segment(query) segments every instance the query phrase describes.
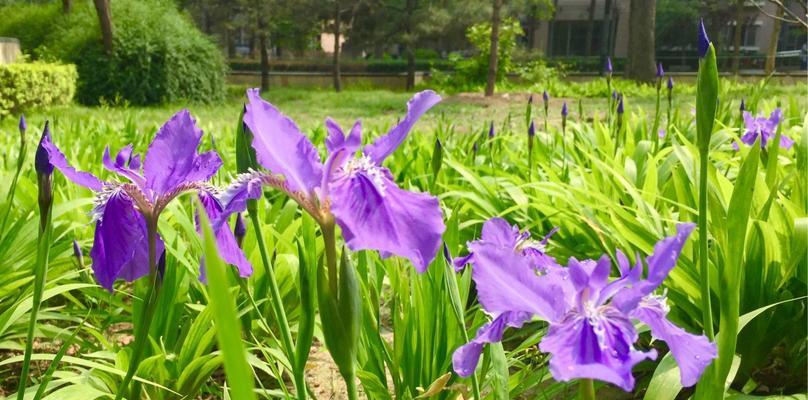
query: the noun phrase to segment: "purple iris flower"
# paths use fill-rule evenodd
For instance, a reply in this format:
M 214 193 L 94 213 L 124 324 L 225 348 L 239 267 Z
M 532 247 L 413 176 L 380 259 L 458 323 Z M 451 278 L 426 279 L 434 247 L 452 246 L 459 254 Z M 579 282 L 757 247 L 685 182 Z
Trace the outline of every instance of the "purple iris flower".
M 668 76 L 667 84 L 667 88 L 670 90 L 673 89 L 674 85 L 674 81 L 672 77 L 673 76 Z
M 93 260 L 93 268 L 97 281 L 105 288 L 112 291 L 114 281 L 118 279 L 133 281 L 149 273 L 148 254 L 147 221 L 151 221 L 156 225 L 157 218 L 171 200 L 186 192 L 196 192 L 212 219 L 221 213 L 221 204 L 216 196 L 216 189 L 207 183 L 223 163 L 216 152 L 196 153 L 203 134 L 187 110 L 181 110 L 162 126 L 149 146 L 142 163 L 140 154 L 134 154 L 132 145 L 128 145 L 119 151 L 114 159 L 110 156 L 109 147 L 105 149 L 102 162 L 104 168 L 125 178 L 130 182 L 105 182 L 90 173 L 78 171 L 70 166 L 65 156 L 51 140 L 50 135 L 43 135 L 41 146 L 47 164 L 60 170 L 69 180 L 96 192 L 95 206 L 91 214 L 96 225 L 94 242 L 90 254 Z M 241 276 L 249 276 L 252 272 L 252 267 L 238 248 L 232 233 L 224 223 L 216 232 L 217 243 L 222 259 L 238 268 Z M 164 252 L 164 244 L 158 235 L 156 246 L 156 255 Z M 41 162 L 37 153 L 37 169 Z
M 660 63 L 657 64 L 656 76 L 657 78 L 661 78 L 664 77 L 665 73 L 664 72 L 663 66 L 660 61 Z
M 613 68 L 612 61 L 610 57 L 607 57 L 606 63 L 605 70 L 608 74 L 611 74 L 613 72 Z
M 776 107 L 771 113 L 768 119 L 765 116 L 753 117 L 751 113 L 744 111 L 743 115 L 746 132 L 741 138 L 741 141 L 749 146 L 754 145 L 759 135 L 761 148 L 765 148 L 768 142 L 776 136 L 777 127 L 782 118 L 782 110 Z M 781 133 L 780 143 L 780 147 L 786 149 L 790 149 L 794 143 L 793 140 Z M 733 143 L 734 148 L 738 150 L 738 143 Z
M 495 133 L 494 124 L 492 120 L 490 123 L 488 135 L 489 139 L 494 137 L 495 135 Z
M 618 114 L 623 114 L 624 112 L 624 105 L 622 96 L 620 96 L 618 100 L 617 111 Z
M 23 133 L 27 130 L 27 123 L 25 118 L 23 114 L 22 116 L 21 114 L 18 127 L 20 132 Z
M 666 342 L 680 369 L 680 379 L 683 386 L 693 386 L 704 370 L 716 356 L 716 346 L 705 337 L 688 333 L 667 320 L 668 309 L 665 296 L 654 293 L 673 268 L 688 236 L 694 228 L 694 224 L 679 224 L 676 235 L 664 239 L 656 244 L 652 255 L 646 258 L 647 278 L 642 278 L 643 266 L 638 255 L 636 265 L 631 269 L 628 259 L 619 250 L 616 256 L 621 277 L 610 281 L 611 261 L 606 255 L 595 261 L 570 259 L 566 268 L 559 266 L 552 257 L 545 254 L 543 243 L 530 241 L 515 227 L 511 227 L 503 220 L 494 217 L 484 225 L 482 239 L 469 243 L 470 255 L 455 261 L 455 265 L 467 262 L 473 265 L 472 277 L 477 285 L 479 303 L 493 320 L 479 329 L 474 339 L 456 350 L 453 356 L 453 367 L 460 376 L 470 376 L 476 367 L 484 344 L 500 341 L 506 327 L 519 327 L 536 317 L 549 322 L 548 332 L 539 345 L 539 349 L 550 354 L 550 370 L 556 380 L 565 381 L 577 378 L 597 379 L 614 384 L 629 392 L 635 386 L 631 369 L 643 359 L 656 359 L 656 350 L 640 351 L 633 346 L 639 336 L 631 320 L 639 320 L 648 326 L 653 336 Z
M 237 179 L 226 191 L 222 198 L 225 216 L 246 209 L 246 200 L 259 198 L 262 194 L 262 185 L 272 186 L 286 193 L 322 225 L 335 222 L 340 226 L 347 246 L 353 251 L 369 249 L 381 251 L 382 256 L 396 255 L 408 258 L 419 272 L 424 272 L 439 249 L 441 236 L 445 228 L 438 199 L 431 195 L 403 190 L 397 186 L 390 171 L 382 166 L 383 161 L 403 142 L 418 119 L 442 99 L 435 92 L 427 90 L 416 94 L 408 103 L 408 114 L 384 136 L 360 149 L 362 140 L 361 124 L 358 120 L 346 136 L 335 121 L 326 118 L 328 156 L 324 165 L 315 147 L 303 134 L 294 122 L 272 105 L 261 98 L 257 89 L 251 89 L 246 92 L 249 100 L 243 120 L 254 136 L 252 145 L 256 152 L 258 162 L 270 172 L 254 171 L 239 175 Z
M 535 135 L 535 128 L 534 123 L 535 122 L 531 121 L 528 130 L 528 136 L 530 137 L 534 137 Z
M 549 100 L 549 95 L 546 90 L 544 90 L 542 95 L 543 101 L 546 104 Z
M 568 115 L 568 110 L 567 103 L 563 101 L 561 113 L 562 117 L 566 118 Z
M 700 19 L 698 30 L 698 54 L 699 58 L 704 58 L 709 48 L 710 42 L 709 38 L 707 35 L 703 19 Z

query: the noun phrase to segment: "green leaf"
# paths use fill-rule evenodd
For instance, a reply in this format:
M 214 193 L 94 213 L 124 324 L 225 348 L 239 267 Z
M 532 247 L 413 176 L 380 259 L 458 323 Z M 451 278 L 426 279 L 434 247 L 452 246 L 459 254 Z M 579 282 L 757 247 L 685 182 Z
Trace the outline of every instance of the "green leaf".
M 202 230 L 202 239 L 208 279 L 208 291 L 213 312 L 219 346 L 224 356 L 224 369 L 233 394 L 233 398 L 246 400 L 255 399 L 253 373 L 247 361 L 244 347 L 241 336 L 240 325 L 234 300 L 230 292 L 227 275 L 225 270 L 226 266 L 220 257 L 216 245 L 216 239 L 203 206 L 196 199 L 196 205 Z

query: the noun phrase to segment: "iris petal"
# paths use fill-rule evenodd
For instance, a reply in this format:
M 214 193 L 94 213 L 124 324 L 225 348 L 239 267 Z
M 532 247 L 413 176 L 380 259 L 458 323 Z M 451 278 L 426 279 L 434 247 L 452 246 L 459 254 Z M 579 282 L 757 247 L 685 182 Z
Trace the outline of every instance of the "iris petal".
M 78 171 L 69 164 L 65 156 L 56 145 L 52 143 L 50 136 L 47 135 L 42 138 L 41 145 L 46 151 L 48 156 L 48 160 L 52 166 L 60 170 L 65 177 L 71 181 L 94 191 L 101 191 L 105 183 L 90 173 L 86 172 Z
M 236 266 L 241 277 L 247 277 L 251 275 L 253 271 L 252 265 L 246 258 L 243 252 L 238 245 L 232 231 L 225 221 L 219 225 L 215 230 L 215 236 L 217 248 L 220 256 L 227 263 Z M 206 213 L 211 221 L 221 219 L 223 208 L 220 202 L 212 195 L 206 192 L 200 192 L 198 196 L 205 209 Z M 197 220 L 197 226 L 200 221 Z
M 520 236 L 519 229 L 515 226 L 511 226 L 506 220 L 496 217 L 488 220 L 484 223 L 481 234 L 481 239 L 486 242 L 505 248 L 515 249 L 518 240 Z
M 666 342 L 679 367 L 681 384 L 686 387 L 695 385 L 705 369 L 717 355 L 716 345 L 708 340 L 705 336 L 691 334 L 671 323 L 666 317 L 668 312 L 667 308 L 660 298 L 655 296 L 649 296 L 643 300 L 637 308 L 631 313 L 632 317 L 637 319 L 648 325 L 653 336 Z
M 93 263 L 92 267 L 96 278 L 101 286 L 112 292 L 114 281 L 118 279 L 133 281 L 149 273 L 148 256 L 148 239 L 145 219 L 134 207 L 132 200 L 122 192 L 118 191 L 111 194 L 108 198 L 102 216 L 96 223 L 94 243 L 90 253 Z M 158 236 L 156 254 L 161 254 L 164 249 L 163 241 Z
M 615 309 L 605 308 L 597 318 L 588 318 L 580 314 L 571 314 L 560 323 L 551 325 L 546 335 L 540 343 L 540 349 L 551 354 L 550 370 L 555 380 L 566 381 L 577 378 L 596 379 L 614 384 L 629 392 L 634 386 L 634 379 L 631 372 L 634 365 L 645 359 L 652 359 L 656 357 L 656 351 L 641 352 L 634 349 L 633 343 L 637 338 L 636 332 L 630 321 Z
M 375 140 L 372 144 L 365 146 L 364 153 L 372 159 L 377 165 L 381 165 L 384 160 L 403 142 L 414 125 L 423 114 L 436 104 L 441 101 L 441 97 L 431 90 L 427 90 L 418 93 L 409 100 L 407 113 L 404 119 L 394 127 L 385 135 Z
M 475 338 L 471 341 L 455 350 L 452 358 L 453 368 L 458 375 L 462 377 L 467 377 L 473 374 L 479 360 L 484 344 L 497 342 L 501 341 L 505 328 L 508 327 L 520 328 L 525 322 L 529 321 L 532 317 L 529 313 L 517 312 L 505 312 L 496 317 L 491 322 L 484 325 L 478 330 Z
M 308 192 L 320 185 L 323 167 L 317 150 L 314 146 L 300 131 L 296 124 L 272 105 L 261 98 L 258 89 L 248 89 L 247 94 L 249 99 L 244 116 L 244 122 L 254 135 L 252 146 L 256 151 L 257 161 L 265 168 L 273 173 L 283 175 L 286 179 L 291 190 Z
M 372 249 L 408 258 L 419 272 L 424 272 L 439 250 L 441 237 L 445 229 L 438 199 L 427 194 L 410 192 L 398 188 L 389 176 L 389 172 L 380 169 L 345 173 L 338 176 L 330 183 L 331 209 L 339 226 L 348 247 L 352 250 Z
M 132 151 L 132 145 L 130 144 L 119 151 L 113 163 L 111 158 L 108 145 L 105 149 L 102 161 L 103 166 L 108 170 L 116 173 L 130 180 L 134 183 L 141 187 L 145 187 L 145 179 L 139 174 L 137 170 L 127 165 L 129 162 Z
M 512 311 L 526 312 L 551 322 L 559 319 L 566 311 L 568 307 L 564 291 L 560 282 L 556 282 L 557 275 L 550 275 L 538 276 L 535 271 L 529 264 L 528 259 L 517 254 L 511 249 L 504 249 L 488 243 L 474 242 L 469 246 L 474 255 L 474 267 L 472 275 L 477 287 L 479 302 L 487 312 L 497 314 Z
M 152 190 L 158 196 L 170 191 L 183 183 L 197 181 L 205 181 L 215 174 L 222 162 L 218 155 L 213 151 L 202 154 L 196 152 L 202 136 L 202 131 L 196 125 L 195 121 L 187 110 L 182 110 L 177 113 L 162 126 L 149 146 L 144 163 L 143 170 L 146 181 L 146 188 Z
M 329 135 L 326 138 L 326 147 L 329 153 L 330 154 L 340 149 L 345 148 L 349 154 L 354 154 L 361 144 L 362 135 L 361 132 L 361 121 L 357 120 L 353 126 L 347 138 L 338 123 L 329 117 L 330 118 L 326 118 L 325 124 Z

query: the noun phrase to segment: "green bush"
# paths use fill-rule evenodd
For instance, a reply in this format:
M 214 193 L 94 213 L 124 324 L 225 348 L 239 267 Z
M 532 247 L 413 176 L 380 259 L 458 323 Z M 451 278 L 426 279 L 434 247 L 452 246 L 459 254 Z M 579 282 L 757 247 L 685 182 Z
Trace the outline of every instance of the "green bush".
M 68 103 L 72 100 L 76 90 L 77 71 L 74 65 L 52 64 L 36 62 L 37 63 L 19 63 L 0 65 L 0 118 L 10 114 L 16 114 L 25 109 Z
M 174 3 L 156 0 L 115 0 L 112 4 L 114 31 L 114 51 L 108 55 L 103 51 L 97 17 L 91 2 L 76 3 L 73 12 L 66 16 L 46 11 L 55 8 L 53 4 L 33 6 L 12 6 L 7 14 L 15 14 L 19 9 L 24 16 L 17 16 L 16 20 L 41 16 L 43 20 L 32 19 L 12 24 L 0 21 L 0 34 L 18 37 L 25 27 L 45 25 L 49 27 L 47 34 L 23 41 L 23 49 L 36 59 L 68 61 L 75 64 L 78 71 L 77 99 L 84 104 L 123 103 L 142 105 L 187 100 L 202 102 L 218 101 L 224 97 L 227 66 L 217 46 L 198 30 L 188 18 L 177 10 Z M 33 12 L 38 7 L 44 11 Z

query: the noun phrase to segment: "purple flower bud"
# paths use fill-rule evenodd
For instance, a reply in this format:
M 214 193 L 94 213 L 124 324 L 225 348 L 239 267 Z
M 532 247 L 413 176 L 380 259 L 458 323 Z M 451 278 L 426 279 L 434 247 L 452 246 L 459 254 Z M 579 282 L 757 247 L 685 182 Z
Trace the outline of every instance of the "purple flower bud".
M 656 76 L 657 78 L 661 78 L 664 76 L 664 72 L 663 65 L 660 63 L 658 63 L 657 66 Z
M 47 139 L 49 142 L 50 138 L 49 121 L 46 121 L 45 125 L 35 156 L 35 171 L 40 175 L 50 176 L 52 174 L 54 167 L 50 162 L 48 152 L 43 146 L 43 142 Z
M 669 90 L 673 89 L 674 85 L 674 81 L 672 77 L 673 76 L 668 76 L 667 87 Z
M 489 138 L 493 138 L 495 135 L 494 124 L 492 120 L 490 123 L 490 125 L 488 135 Z
M 83 268 L 84 266 L 83 258 L 83 254 L 78 242 L 74 239 L 72 243 L 74 256 L 75 257 L 80 268 Z
M 475 157 L 477 155 L 479 148 L 477 141 L 473 142 L 472 151 Z
M 742 98 L 739 109 L 742 114 L 745 110 L 745 100 Z
M 617 90 L 613 90 L 612 94 L 611 96 L 613 100 L 617 100 L 618 98 L 618 93 L 615 91 Z
M 533 137 L 535 136 L 535 128 L 534 123 L 535 122 L 531 121 L 528 130 L 528 136 L 532 138 Z
M 624 112 L 624 107 L 622 95 L 619 99 L 617 109 L 617 113 L 619 114 L 623 114 Z
M 568 109 L 567 104 L 565 101 L 562 106 L 562 108 L 561 113 L 562 117 L 566 118 L 568 114 Z
M 549 96 L 546 90 L 544 90 L 542 96 L 544 103 L 547 103 L 549 100 Z
M 443 246 L 443 256 L 448 265 L 452 265 L 453 261 L 450 251 L 446 243 L 444 241 Z
M 605 70 L 608 74 L 611 74 L 613 72 L 613 68 L 612 61 L 610 57 L 607 57 L 606 63 Z
M 19 130 L 21 134 L 24 134 L 27 129 L 27 124 L 24 115 L 22 115 L 20 116 L 19 125 Z
M 246 227 L 241 213 L 237 213 L 236 219 L 234 227 L 234 235 L 238 243 L 241 244 L 242 241 L 246 234 Z
M 710 41 L 707 35 L 703 19 L 700 19 L 698 31 L 698 54 L 700 59 L 705 57 L 710 45 Z
M 163 279 L 165 273 L 166 263 L 166 252 L 167 251 L 163 250 L 158 260 L 157 265 L 157 273 L 159 277 L 159 279 Z

